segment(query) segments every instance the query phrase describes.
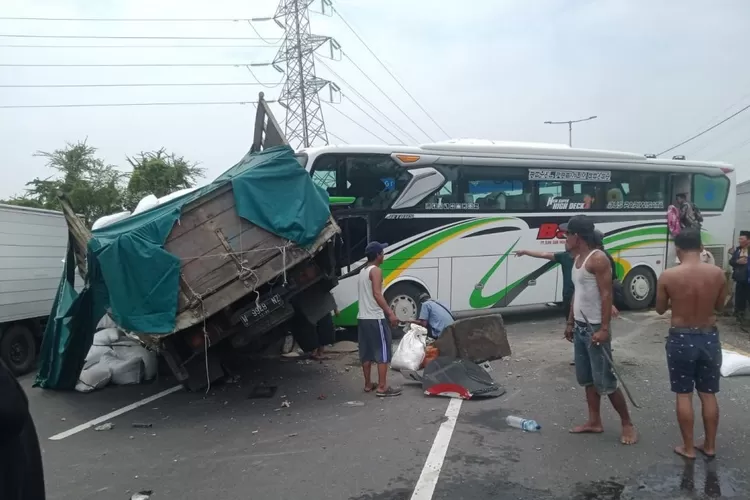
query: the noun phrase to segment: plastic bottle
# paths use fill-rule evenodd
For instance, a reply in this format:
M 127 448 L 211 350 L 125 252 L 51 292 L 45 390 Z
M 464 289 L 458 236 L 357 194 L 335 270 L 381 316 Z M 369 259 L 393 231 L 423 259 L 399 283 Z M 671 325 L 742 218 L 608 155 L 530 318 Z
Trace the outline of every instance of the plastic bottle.
M 527 432 L 536 432 L 542 429 L 541 427 L 536 421 L 516 416 L 506 416 L 506 422 L 509 426 L 521 429 Z

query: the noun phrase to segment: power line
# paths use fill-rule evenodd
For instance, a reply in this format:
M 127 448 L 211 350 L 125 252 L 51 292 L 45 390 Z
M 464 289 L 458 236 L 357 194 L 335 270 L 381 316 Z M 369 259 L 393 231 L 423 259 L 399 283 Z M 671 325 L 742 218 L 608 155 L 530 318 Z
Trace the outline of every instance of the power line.
M 262 83 L 253 71 L 249 64 L 246 68 L 253 78 L 257 84 L 269 89 L 275 88 L 281 85 L 285 82 L 284 76 L 279 82 L 275 82 L 271 84 Z
M 81 22 L 239 22 L 250 21 L 252 18 L 205 18 L 201 19 L 193 18 L 60 18 L 38 17 L 8 17 L 2 16 L 0 20 L 27 21 L 42 21 Z
M 435 141 L 429 133 L 428 133 L 416 123 L 412 117 L 401 109 L 401 108 L 377 83 L 350 57 L 346 53 L 342 51 L 342 54 L 365 76 L 380 92 L 392 104 L 419 130 L 431 141 Z
M 328 130 L 328 134 L 335 139 L 342 143 L 346 145 L 350 144 L 349 143 L 335 134 L 329 131 Z
M 105 83 L 83 84 L 8 84 L 10 85 L 0 84 L 0 88 L 95 88 L 118 87 L 195 87 L 205 86 L 209 87 L 216 86 L 252 86 L 277 87 L 282 84 L 279 82 L 269 84 L 258 82 L 203 82 L 189 83 L 181 82 L 179 83 Z
M 250 63 L 128 63 L 78 64 L 74 63 L 70 64 L 26 64 L 22 63 L 18 64 L 10 63 L 9 64 L 1 63 L 0 67 L 247 67 Z
M 730 120 L 748 109 L 750 109 L 750 105 L 747 105 L 736 112 L 727 117 L 706 129 L 683 141 L 657 154 L 656 156 L 662 155 L 688 143 L 697 138 L 707 133 Z
M 358 109 L 375 123 L 379 126 L 395 139 L 402 145 L 406 145 L 403 141 L 389 130 L 366 111 L 348 96 L 342 93 L 342 97 L 347 99 Z
M 103 107 L 156 106 L 177 106 L 200 105 L 244 105 L 251 104 L 255 105 L 259 101 L 207 101 L 205 102 L 153 102 L 131 103 L 112 103 L 90 104 L 61 104 L 39 105 L 0 105 L 0 109 L 44 108 L 52 108 Z M 271 103 L 277 101 L 265 101 Z
M 715 155 L 711 157 L 711 160 L 718 159 L 718 158 L 730 153 L 733 153 L 744 148 L 745 147 L 750 144 L 750 138 L 748 138 L 740 144 L 736 146 L 726 149 L 720 153 Z
M 211 37 L 189 36 L 119 36 L 109 35 L 105 36 L 101 35 L 47 35 L 25 34 L 0 34 L 0 38 L 37 38 L 48 39 L 52 38 L 67 39 L 116 39 L 161 40 L 245 40 L 259 40 L 259 37 Z M 275 43 L 280 43 L 284 39 L 268 39 L 275 40 Z
M 384 144 L 388 144 L 388 142 L 355 120 L 344 113 L 335 106 L 331 105 L 329 107 L 359 127 L 363 130 L 379 140 Z
M 199 44 L 177 44 L 167 45 L 163 44 L 159 45 L 146 44 L 112 45 L 43 45 L 21 44 L 0 44 L 0 47 L 15 48 L 33 48 L 56 49 L 82 49 L 137 48 L 229 48 L 276 48 L 276 46 L 271 46 L 263 44 L 245 45 L 221 45 Z
M 332 6 L 332 9 L 348 28 L 354 34 L 370 53 L 380 64 L 401 88 L 422 111 L 445 136 L 449 138 L 451 137 L 437 122 L 427 111 L 405 87 L 400 81 L 374 52 L 350 24 L 344 19 L 339 10 Z
M 419 141 L 407 132 L 397 124 L 387 115 L 371 102 L 355 88 L 336 72 L 321 58 L 316 56 L 317 61 L 321 64 L 337 78 L 342 83 L 353 92 L 362 100 L 378 113 L 416 145 Z

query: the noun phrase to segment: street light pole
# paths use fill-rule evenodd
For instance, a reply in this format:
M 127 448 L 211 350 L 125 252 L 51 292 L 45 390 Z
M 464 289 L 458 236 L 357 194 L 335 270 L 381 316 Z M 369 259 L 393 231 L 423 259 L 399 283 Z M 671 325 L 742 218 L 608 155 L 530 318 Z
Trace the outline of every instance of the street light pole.
M 544 124 L 556 125 L 568 124 L 569 140 L 569 146 L 572 147 L 572 126 L 574 123 L 578 123 L 595 119 L 598 117 L 594 115 L 587 118 L 580 119 L 576 120 L 560 121 L 545 121 Z

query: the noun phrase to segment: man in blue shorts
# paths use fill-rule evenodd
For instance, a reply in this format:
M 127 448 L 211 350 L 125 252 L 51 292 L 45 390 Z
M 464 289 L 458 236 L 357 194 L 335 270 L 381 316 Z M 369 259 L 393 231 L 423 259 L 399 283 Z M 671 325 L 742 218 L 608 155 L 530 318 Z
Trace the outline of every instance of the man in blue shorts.
M 656 311 L 662 315 L 671 307 L 672 312 L 671 323 L 666 348 L 671 389 L 676 395 L 676 411 L 683 442 L 673 450 L 687 459 L 695 459 L 696 449 L 708 457 L 715 457 L 719 412 L 716 395 L 719 391 L 720 373 L 722 354 L 718 330 L 716 326 L 716 311 L 722 311 L 726 297 L 726 286 L 722 268 L 701 261 L 701 240 L 700 229 L 685 228 L 675 238 L 675 246 L 680 265 L 664 271 L 659 278 L 657 286 Z M 694 417 L 692 398 L 695 389 L 701 401 L 705 438 L 703 442 L 695 446 L 693 433 Z

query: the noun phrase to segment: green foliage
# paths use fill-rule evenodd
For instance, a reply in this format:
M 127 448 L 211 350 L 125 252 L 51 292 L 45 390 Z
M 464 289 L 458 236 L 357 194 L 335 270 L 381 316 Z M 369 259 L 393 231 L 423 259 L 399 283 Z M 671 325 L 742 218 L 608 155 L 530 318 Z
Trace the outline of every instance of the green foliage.
M 158 198 L 178 190 L 192 187 L 197 179 L 203 175 L 204 169 L 200 168 L 195 164 L 173 154 L 168 154 L 163 148 L 153 152 L 141 152 L 138 156 L 126 158 L 133 169 L 126 189 L 124 204 L 130 210 L 134 209 L 140 199 L 152 193 Z
M 34 155 L 47 159 L 47 166 L 56 172 L 50 177 L 33 179 L 26 184 L 25 194 L 1 202 L 26 207 L 59 210 L 58 192 L 67 196 L 76 212 L 82 215 L 86 224 L 90 225 L 100 217 L 121 211 L 125 208 L 132 210 L 141 198 L 149 194 L 160 197 L 180 189 L 192 187 L 197 179 L 202 176 L 204 170 L 180 157 L 168 153 L 163 149 L 152 152 L 143 152 L 127 160 L 134 170 L 130 173 L 124 173 L 96 156 L 97 149 L 82 141 L 51 152 L 38 152 Z

